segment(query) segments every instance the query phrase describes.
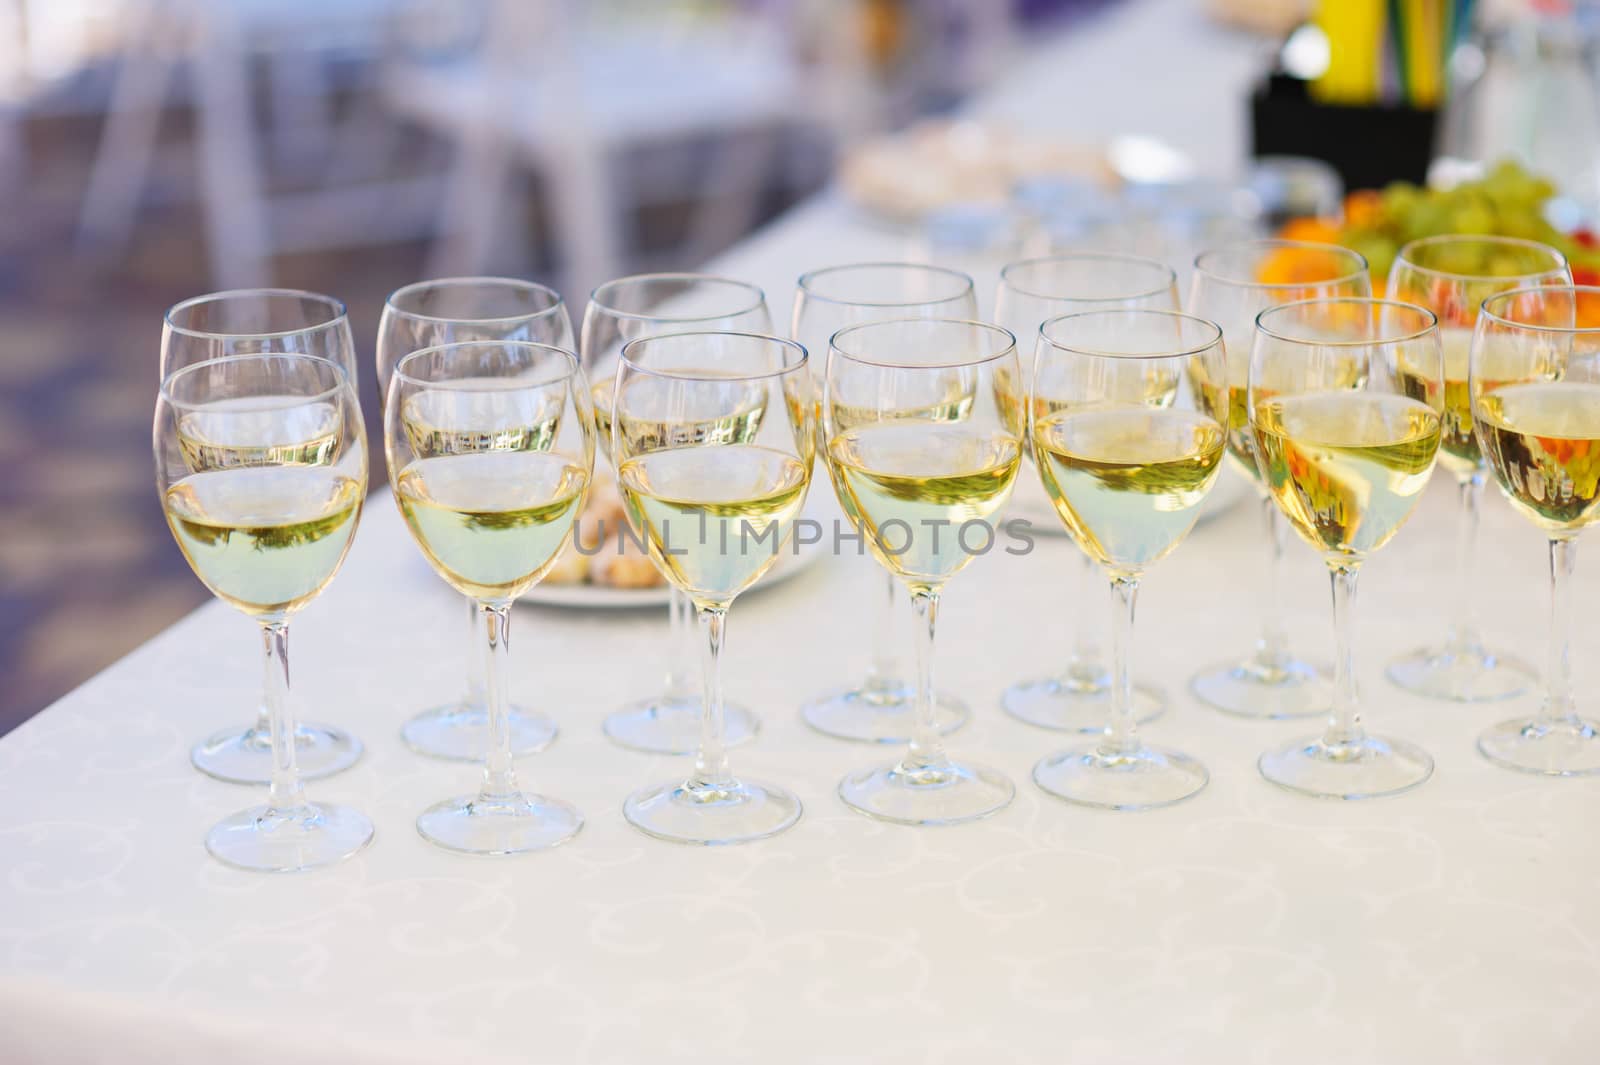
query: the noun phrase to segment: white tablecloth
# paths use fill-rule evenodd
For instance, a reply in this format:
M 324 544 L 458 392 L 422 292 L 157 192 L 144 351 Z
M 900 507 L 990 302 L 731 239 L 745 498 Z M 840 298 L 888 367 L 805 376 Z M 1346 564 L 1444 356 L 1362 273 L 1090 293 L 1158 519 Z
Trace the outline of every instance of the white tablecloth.
M 1042 540 L 1032 555 L 982 557 L 951 585 L 942 621 L 939 679 L 975 707 L 975 721 L 951 739 L 955 753 L 1005 768 L 1019 783 L 1015 804 L 986 823 L 928 831 L 878 824 L 844 809 L 833 793 L 840 774 L 891 753 L 829 740 L 799 724 L 800 700 L 859 671 L 877 573 L 865 561 L 830 559 L 792 582 L 739 601 L 731 616 L 726 687 L 765 721 L 758 742 L 734 753 L 735 768 L 793 787 L 807 811 L 791 833 L 754 845 L 711 851 L 648 840 L 621 820 L 628 790 L 683 772 L 684 762 L 620 751 L 600 735 L 601 716 L 657 683 L 664 618 L 519 608 L 513 624 L 514 694 L 556 715 L 563 732 L 550 751 L 519 763 L 526 784 L 577 803 L 589 819 L 578 840 L 553 852 L 506 860 L 455 857 L 421 841 L 411 822 L 429 802 L 476 787 L 475 770 L 412 756 L 396 737 L 403 718 L 458 691 L 458 600 L 422 565 L 384 494 L 373 498 L 345 572 L 293 626 L 295 686 L 317 715 L 358 732 L 369 751 L 354 771 L 310 786 L 312 796 L 361 806 L 378 825 L 374 847 L 339 868 L 288 878 L 235 873 L 206 857 L 202 833 L 257 795 L 198 775 L 185 758 L 192 739 L 248 715 L 259 670 L 252 624 L 218 604 L 205 607 L 0 741 L 0 1062 L 313 1063 L 751 1061 L 794 1062 L 1592 1062 L 1599 981 L 1600 782 L 1535 779 L 1491 768 L 1472 750 L 1476 730 L 1523 707 L 1434 705 L 1397 692 L 1380 678 L 1384 655 L 1442 630 L 1453 512 L 1441 480 L 1409 527 L 1365 571 L 1358 658 L 1371 725 L 1426 745 L 1439 768 L 1423 789 L 1392 800 L 1346 805 L 1308 801 L 1266 785 L 1253 768 L 1257 753 L 1310 727 L 1240 722 L 1198 707 L 1184 690 L 1191 672 L 1247 646 L 1264 549 L 1249 507 L 1206 525 L 1148 579 L 1140 610 L 1138 673 L 1165 686 L 1174 708 L 1150 733 L 1205 760 L 1214 779 L 1194 802 L 1129 816 L 1072 808 L 1037 791 L 1029 767 L 1064 739 L 1002 716 L 996 701 L 1006 682 L 1051 668 L 1064 651 L 1067 619 L 1105 610 L 1104 597 L 1079 598 L 1069 544 Z M 1114 83 L 1102 54 L 1155 27 L 1153 50 L 1175 64 L 1190 47 L 1246 65 L 1241 49 L 1169 3 L 1130 8 L 1056 53 L 1055 81 L 1030 64 L 1016 84 L 1052 85 L 1048 114 L 1097 127 L 1120 97 L 1073 78 L 1074 61 Z M 1538 662 L 1544 637 L 1541 539 L 1495 498 L 1485 518 L 1480 601 L 1496 641 Z M 766 284 L 779 314 L 801 268 L 894 251 L 825 202 L 799 210 L 718 265 Z M 1303 646 L 1327 648 L 1326 583 L 1310 550 L 1296 550 L 1292 629 Z M 1600 616 L 1582 609 L 1575 652 L 1582 691 L 1593 692 Z M 1176 81 L 1163 90 L 1180 116 L 1205 91 L 1214 109 L 1239 107 L 1233 89 Z M 1591 566 L 1576 601 L 1593 603 L 1600 580 Z

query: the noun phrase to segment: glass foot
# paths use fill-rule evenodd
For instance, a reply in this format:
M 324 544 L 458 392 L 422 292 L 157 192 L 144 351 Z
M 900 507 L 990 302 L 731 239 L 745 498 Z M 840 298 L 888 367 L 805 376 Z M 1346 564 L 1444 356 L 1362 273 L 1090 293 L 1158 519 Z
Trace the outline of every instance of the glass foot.
M 425 711 L 407 721 L 400 732 L 403 742 L 416 753 L 445 760 L 483 763 L 487 756 L 489 745 L 487 710 L 454 704 Z M 515 758 L 545 750 L 554 740 L 558 731 L 556 724 L 544 713 L 512 707 L 510 713 L 512 754 Z
M 355 854 L 371 843 L 374 833 L 373 824 L 365 815 L 348 807 L 325 804 L 307 804 L 293 812 L 278 812 L 261 805 L 230 816 L 212 828 L 205 839 L 208 852 L 223 863 L 244 870 L 264 872 L 297 872 L 335 864 Z
M 1050 730 L 1098 734 L 1104 730 L 1110 707 L 1110 686 L 1105 683 L 1078 683 L 1058 677 L 1015 683 L 1002 694 L 1001 705 L 1005 713 L 1025 723 Z M 1159 689 L 1145 685 L 1135 685 L 1133 691 L 1133 713 L 1137 723 L 1144 724 L 1158 718 L 1166 708 L 1165 697 Z
M 1216 709 L 1238 716 L 1256 719 L 1282 719 L 1318 716 L 1328 713 L 1332 703 L 1332 683 L 1325 671 L 1292 657 L 1286 663 L 1268 667 L 1252 659 L 1209 668 L 1194 676 L 1190 684 L 1193 694 L 1202 702 Z
M 1429 698 L 1462 702 L 1485 702 L 1511 698 L 1532 690 L 1537 678 L 1531 667 L 1513 658 L 1480 650 L 1459 652 L 1444 648 L 1422 648 L 1390 663 L 1385 674 L 1398 687 Z
M 1501 722 L 1480 734 L 1477 747 L 1484 756 L 1497 765 L 1526 772 L 1558 776 L 1573 776 L 1600 773 L 1600 734 L 1594 724 L 1576 717 L 1567 717 L 1548 722 L 1524 719 Z
M 558 846 L 574 837 L 583 825 L 583 817 L 577 809 L 567 803 L 535 794 L 517 793 L 503 800 L 484 800 L 479 796 L 454 798 L 434 805 L 418 816 L 416 826 L 423 838 L 447 850 L 476 855 L 499 855 L 529 852 Z
M 1033 779 L 1043 791 L 1072 803 L 1111 810 L 1132 811 L 1154 809 L 1179 803 L 1199 793 L 1208 784 L 1209 772 L 1202 763 L 1183 753 L 1144 746 L 1127 753 L 1109 753 L 1096 746 L 1060 752 L 1041 759 L 1033 769 Z
M 1350 800 L 1387 796 L 1407 791 L 1425 782 L 1432 774 L 1434 762 L 1426 752 L 1410 743 L 1373 736 L 1366 736 L 1348 743 L 1328 745 L 1319 738 L 1303 740 L 1260 755 L 1257 768 L 1268 781 L 1289 790 L 1314 797 Z
M 630 795 L 623 804 L 624 819 L 648 835 L 668 841 L 700 845 L 736 844 L 771 837 L 795 825 L 803 810 L 799 798 L 778 787 L 749 780 L 738 780 L 723 788 L 683 783 L 671 783 L 645 788 Z
M 191 763 L 202 773 L 224 782 L 257 785 L 269 783 L 272 775 L 270 736 L 266 731 L 253 728 L 235 728 L 213 734 L 191 748 Z M 301 780 L 321 779 L 348 769 L 358 761 L 363 751 L 362 742 L 342 730 L 321 724 L 303 723 L 296 728 L 296 760 Z
M 844 777 L 837 790 L 845 804 L 875 819 L 910 825 L 943 825 L 964 823 L 987 817 L 1008 806 L 1016 791 L 1010 779 L 997 770 L 969 764 L 946 763 L 939 766 L 915 767 L 902 762 L 889 766 L 858 771 Z
M 910 741 L 913 730 L 914 691 L 908 687 L 873 690 L 858 687 L 825 695 L 802 705 L 801 718 L 811 728 L 825 735 L 849 741 L 903 745 Z M 964 725 L 970 717 L 970 711 L 963 701 L 939 694 L 935 711 L 934 727 L 941 734 L 949 734 Z
M 700 737 L 702 705 L 698 698 L 678 699 L 659 697 L 630 704 L 606 717 L 602 727 L 606 736 L 619 746 L 644 753 L 683 755 L 693 754 L 697 750 Z M 759 720 L 748 710 L 735 704 L 725 703 L 725 747 L 733 747 L 752 741 L 759 730 Z

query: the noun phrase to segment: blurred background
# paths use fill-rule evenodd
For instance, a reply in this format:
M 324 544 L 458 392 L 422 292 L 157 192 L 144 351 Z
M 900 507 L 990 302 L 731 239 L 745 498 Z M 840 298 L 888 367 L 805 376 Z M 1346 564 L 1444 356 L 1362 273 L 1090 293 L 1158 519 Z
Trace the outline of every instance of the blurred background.
M 209 598 L 174 547 L 156 504 L 148 446 L 162 311 L 180 299 L 214 289 L 270 285 L 325 291 L 346 300 L 364 363 L 386 294 L 421 277 L 497 272 L 535 278 L 562 290 L 576 320 L 593 285 L 626 272 L 697 268 L 802 201 L 829 201 L 833 216 L 889 234 L 905 254 L 970 269 L 983 285 L 1006 260 L 1063 248 L 1120 248 L 1184 264 L 1202 245 L 1281 229 L 1358 246 L 1381 274 L 1401 241 L 1436 231 L 1506 231 L 1558 241 L 1586 269 L 1600 188 L 1596 5 L 1566 0 L 845 0 L 0 0 L 0 650 L 0 734 Z M 768 292 L 777 319 L 786 317 L 790 291 Z

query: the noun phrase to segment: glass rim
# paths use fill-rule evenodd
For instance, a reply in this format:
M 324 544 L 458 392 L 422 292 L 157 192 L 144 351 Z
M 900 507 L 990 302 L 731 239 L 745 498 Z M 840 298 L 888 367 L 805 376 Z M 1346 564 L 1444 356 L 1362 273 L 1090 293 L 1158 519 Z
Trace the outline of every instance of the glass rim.
M 1140 299 L 1155 296 L 1177 284 L 1177 272 L 1166 263 L 1148 257 L 1106 252 L 1076 252 L 1017 260 L 1007 264 L 1000 271 L 1000 283 L 1023 295 L 1038 299 L 1077 303 L 1096 303 Z M 1071 262 L 1112 262 L 1151 267 L 1166 275 L 1166 281 L 1146 290 L 1115 296 L 1065 296 L 1036 291 L 1015 283 L 1010 276 L 1012 271 L 1048 264 Z
M 434 345 L 410 352 L 397 362 L 392 372 L 390 390 L 394 391 L 394 381 L 403 380 L 413 385 L 447 389 L 468 378 L 427 379 L 405 372 L 406 365 L 416 359 L 441 353 L 471 348 L 511 348 L 525 351 L 532 349 L 561 356 L 568 362 L 567 372 L 549 380 L 535 383 L 519 382 L 513 378 L 504 378 L 508 383 L 507 387 L 542 387 L 575 377 L 582 371 L 577 353 L 558 345 L 522 340 L 466 340 Z M 469 380 L 482 381 L 486 379 L 480 375 Z M 475 391 L 485 391 L 480 387 Z
M 384 310 L 415 320 L 429 322 L 482 324 L 543 318 L 564 309 L 564 298 L 553 288 L 538 282 L 496 275 L 468 275 L 432 279 L 410 282 L 391 292 L 385 301 Z M 532 311 L 502 315 L 489 315 L 478 317 L 466 317 L 451 315 L 435 315 L 406 309 L 395 301 L 417 291 L 459 287 L 473 285 L 535 292 L 553 299 L 548 306 Z
M 1600 285 L 1534 285 L 1503 291 L 1486 298 L 1479 307 L 1479 319 L 1486 317 L 1507 328 L 1555 334 L 1578 335 L 1600 335 L 1600 325 L 1588 326 L 1573 325 L 1569 326 L 1521 322 L 1491 309 L 1490 304 L 1536 294 L 1564 293 L 1574 295 L 1588 295 L 1600 300 Z
M 1220 349 L 1223 341 L 1222 329 L 1215 322 L 1186 312 L 1152 308 L 1102 308 L 1054 316 L 1040 324 L 1037 339 L 1062 352 L 1090 357 L 1136 360 L 1153 360 L 1183 358 L 1191 358 L 1213 349 Z M 1200 343 L 1162 352 L 1121 352 L 1087 347 L 1057 339 L 1051 335 L 1051 329 L 1059 324 L 1081 319 L 1111 316 L 1135 316 L 1156 317 L 1193 323 L 1209 332 L 1210 338 Z
M 342 391 L 349 391 L 354 397 L 354 390 L 348 374 L 338 363 L 324 357 L 301 352 L 258 352 L 199 361 L 180 368 L 168 374 L 162 381 L 159 392 L 161 399 L 171 406 L 190 409 L 206 405 L 214 400 L 198 401 L 181 399 L 173 394 L 172 387 L 180 378 L 204 369 L 213 369 L 217 366 L 245 362 L 285 361 L 305 361 L 329 368 L 335 373 L 333 383 L 317 392 L 290 396 L 298 403 L 312 403 L 328 399 Z M 229 411 L 243 411 L 283 409 L 283 404 L 268 406 L 230 405 Z
M 1401 246 L 1397 252 L 1391 274 L 1403 264 L 1407 269 L 1438 278 L 1468 282 L 1518 281 L 1528 279 L 1563 270 L 1570 276 L 1570 264 L 1566 256 L 1558 249 L 1542 242 L 1523 238 L 1486 234 L 1442 234 L 1412 240 Z M 1480 244 L 1519 248 L 1526 251 L 1547 252 L 1555 256 L 1556 264 L 1552 270 L 1539 270 L 1497 275 L 1461 273 L 1422 265 L 1409 258 L 1407 253 L 1416 248 L 1453 244 Z
M 325 294 L 301 289 L 272 287 L 221 290 L 188 298 L 170 306 L 164 315 L 164 325 L 172 331 L 190 337 L 206 339 L 270 339 L 320 331 L 343 324 L 348 324 L 348 307 L 342 300 Z M 216 303 L 247 296 L 281 298 L 294 298 L 323 304 L 335 313 L 324 321 L 291 329 L 247 333 L 206 330 L 178 324 L 174 319 L 175 315 L 203 304 Z
M 1208 249 L 1198 254 L 1193 261 L 1195 271 L 1216 282 L 1236 287 L 1267 290 L 1302 289 L 1312 286 L 1337 284 L 1352 280 L 1364 274 L 1370 275 L 1370 264 L 1364 255 L 1352 249 L 1332 243 L 1273 238 L 1235 242 Z M 1207 259 L 1252 247 L 1265 251 L 1274 249 L 1312 251 L 1352 257 L 1359 264 L 1358 268 L 1343 274 L 1314 281 L 1276 282 L 1264 282 L 1254 279 L 1242 279 L 1219 272 L 1205 263 Z
M 1282 342 L 1321 347 L 1363 347 L 1397 344 L 1420 339 L 1438 329 L 1438 317 L 1432 310 L 1417 304 L 1377 297 L 1319 297 L 1278 304 L 1264 309 L 1255 316 L 1255 331 Z M 1334 306 L 1344 304 L 1359 305 L 1371 308 L 1385 307 L 1424 317 L 1424 323 L 1421 327 L 1402 334 L 1352 339 L 1332 339 L 1289 335 L 1271 328 L 1263 321 L 1270 316 L 1286 311 L 1313 306 Z
M 918 370 L 937 370 L 968 366 L 980 366 L 996 361 L 1016 352 L 1016 335 L 1005 327 L 975 319 L 906 317 L 902 318 L 875 320 L 848 325 L 834 332 L 829 339 L 830 362 L 833 354 L 862 365 L 893 369 Z M 907 325 L 925 327 L 959 325 L 1006 337 L 1004 346 L 984 356 L 947 362 L 915 363 L 889 362 L 854 353 L 840 346 L 840 339 L 848 334 L 887 327 Z
M 622 367 L 626 366 L 638 373 L 669 379 L 687 381 L 753 381 L 773 379 L 805 369 L 810 356 L 805 346 L 791 339 L 769 334 L 736 330 L 691 330 L 638 337 L 624 344 L 619 354 L 615 376 L 620 377 Z M 756 373 L 734 373 L 710 375 L 708 370 L 689 371 L 666 369 L 648 366 L 635 361 L 630 353 L 636 348 L 656 343 L 695 337 L 717 337 L 759 341 L 768 345 L 776 345 L 799 354 L 798 360 L 773 369 Z
M 601 283 L 590 292 L 589 304 L 616 318 L 648 321 L 653 320 L 678 324 L 690 324 L 746 315 L 766 305 L 765 292 L 755 284 L 722 275 L 692 272 L 673 272 L 669 271 L 628 275 Z M 712 314 L 685 316 L 675 316 L 625 310 L 608 303 L 602 294 L 613 288 L 647 282 L 663 282 L 668 281 L 693 282 L 701 283 L 710 282 L 741 290 L 754 296 L 753 302 L 735 309 Z
M 839 306 L 890 308 L 904 308 L 923 307 L 955 301 L 975 293 L 976 287 L 972 277 L 964 272 L 934 264 L 903 261 L 868 261 L 827 266 L 801 273 L 796 285 L 806 298 Z M 864 269 L 895 269 L 942 276 L 961 281 L 960 292 L 928 299 L 902 300 L 851 300 L 817 293 L 812 286 L 815 281 L 829 274 Z

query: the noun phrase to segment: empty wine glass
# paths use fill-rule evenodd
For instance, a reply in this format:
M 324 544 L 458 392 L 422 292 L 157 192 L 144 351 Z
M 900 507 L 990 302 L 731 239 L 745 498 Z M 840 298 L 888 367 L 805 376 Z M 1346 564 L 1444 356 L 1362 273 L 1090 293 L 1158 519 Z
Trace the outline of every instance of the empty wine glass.
M 554 346 L 517 341 L 449 343 L 410 354 L 397 363 L 388 393 L 385 418 L 385 444 L 393 498 L 412 536 L 428 562 L 449 585 L 476 600 L 487 651 L 485 690 L 489 741 L 479 793 L 448 799 L 425 810 L 416 820 L 419 834 L 440 847 L 464 853 L 498 855 L 543 849 L 568 841 L 583 825 L 582 815 L 568 803 L 519 790 L 508 721 L 509 620 L 511 604 L 551 569 L 569 544 L 593 474 L 594 426 L 589 389 L 574 353 Z
M 558 292 L 534 282 L 498 277 L 462 277 L 415 282 L 390 294 L 380 318 L 376 350 L 377 381 L 381 405 L 397 362 L 415 351 L 448 343 L 471 341 L 530 341 L 571 349 L 574 338 L 566 307 Z M 469 596 L 465 629 L 467 665 L 465 690 L 459 700 L 425 710 L 407 720 L 401 729 L 402 740 L 415 752 L 434 757 L 478 763 L 484 760 L 490 742 L 484 692 L 485 659 L 478 602 Z M 540 751 L 553 742 L 558 728 L 548 714 L 512 705 L 507 710 L 513 755 L 519 756 Z
M 766 573 L 789 545 L 808 490 L 815 456 L 814 407 L 804 348 L 790 341 L 754 333 L 691 332 L 640 338 L 624 347 L 613 390 L 612 450 L 629 523 L 661 573 L 693 602 L 705 646 L 701 738 L 690 775 L 633 792 L 623 804 L 626 820 L 653 837 L 690 844 L 732 844 L 763 838 L 790 828 L 801 815 L 800 799 L 781 787 L 733 775 L 727 758 L 721 668 L 727 614 L 736 597 Z
M 772 322 L 762 290 L 742 281 L 695 273 L 665 273 L 628 276 L 602 284 L 592 294 L 584 312 L 580 351 L 593 388 L 600 447 L 612 461 L 610 421 L 616 373 L 623 347 L 631 341 L 658 334 L 692 331 L 728 331 L 771 332 Z M 695 750 L 700 736 L 701 700 L 695 689 L 693 604 L 681 590 L 670 584 L 668 666 L 661 692 L 632 702 L 608 715 L 602 725 L 607 737 L 622 747 L 650 753 L 687 754 Z M 734 703 L 725 703 L 725 742 L 732 747 L 753 739 L 760 723 L 748 709 Z
M 995 306 L 995 322 L 1011 331 L 1024 344 L 1031 344 L 1045 321 L 1067 314 L 1114 308 L 1179 310 L 1175 272 L 1155 260 L 1112 254 L 1072 253 L 1011 263 L 1001 271 Z M 1100 626 L 1088 624 L 1090 613 L 1077 614 L 1068 659 L 1055 675 L 1014 683 L 1001 696 L 1004 711 L 1029 724 L 1062 731 L 1098 732 L 1103 729 L 1113 684 L 1095 635 Z M 1014 491 L 1011 512 L 1045 532 L 1062 529 L 1053 506 L 1037 479 L 1024 475 Z M 1147 684 L 1133 686 L 1134 718 L 1144 724 L 1161 714 L 1166 701 L 1160 690 Z M 1033 351 L 1018 353 L 1024 379 L 1017 382 L 1001 380 L 1001 387 L 1013 396 L 1015 409 L 1021 413 L 1031 380 Z M 1089 587 L 1098 582 L 1093 560 L 1084 553 L 1079 571 L 1078 599 L 1086 598 Z M 1026 426 L 1018 426 L 1024 437 L 1024 458 L 1032 458 Z
M 819 269 L 800 277 L 793 307 L 790 336 L 819 357 L 812 370 L 820 403 L 824 353 L 831 336 L 844 327 L 871 321 L 904 318 L 975 319 L 978 311 L 973 281 L 965 274 L 939 267 L 912 263 L 863 263 Z M 801 718 L 815 730 L 842 740 L 903 744 L 913 737 L 915 687 L 903 675 L 900 655 L 894 649 L 896 640 L 903 637 L 904 594 L 892 573 L 887 575 L 868 620 L 871 644 L 867 676 L 858 684 L 827 692 L 803 704 Z M 963 701 L 942 694 L 934 708 L 934 729 L 946 734 L 960 727 L 970 715 Z
M 938 608 L 947 581 L 995 543 L 997 518 L 1007 503 L 1022 458 L 1015 410 L 1002 397 L 998 378 L 1020 379 L 1013 336 L 1004 328 L 974 321 L 916 318 L 870 322 L 837 331 L 830 344 L 822 409 L 828 468 L 841 505 L 868 544 L 875 559 L 910 591 L 918 621 L 916 697 L 910 746 L 897 762 L 850 773 L 839 783 L 839 796 L 851 807 L 874 818 L 906 824 L 953 824 L 986 817 L 1005 807 L 1014 796 L 1014 784 L 999 770 L 950 759 L 943 748 L 935 712 L 934 639 Z
M 1480 733 L 1477 747 L 1489 760 L 1502 767 L 1549 775 L 1566 776 L 1600 774 L 1600 730 L 1593 721 L 1579 716 L 1572 674 L 1570 648 L 1576 540 L 1583 529 L 1600 519 L 1600 288 L 1584 286 L 1544 286 L 1492 296 L 1482 304 L 1470 353 L 1470 404 L 1475 433 L 1490 468 L 1512 507 L 1548 537 L 1550 586 L 1548 654 L 1542 702 L 1535 714 L 1501 722 Z
M 275 352 L 304 354 L 325 359 L 343 368 L 353 387 L 358 379 L 355 351 L 344 303 L 316 293 L 284 289 L 248 289 L 213 293 L 185 300 L 165 312 L 160 351 L 160 381 L 182 368 L 214 359 Z M 230 783 L 265 784 L 273 778 L 269 707 L 263 702 L 257 707 L 253 725 L 227 728 L 207 736 L 191 749 L 191 763 L 205 774 Z M 297 709 L 295 739 L 298 770 L 304 780 L 322 779 L 352 766 L 363 752 L 360 740 L 340 728 L 301 720 Z M 230 420 L 219 424 L 219 430 L 252 433 L 254 428 L 246 423 Z
M 1393 794 L 1418 786 L 1432 774 L 1433 759 L 1416 745 L 1367 733 L 1362 727 L 1353 649 L 1356 578 L 1360 564 L 1393 538 L 1415 509 L 1433 471 L 1441 437 L 1445 382 L 1434 314 L 1411 304 L 1369 299 L 1322 299 L 1292 303 L 1261 311 L 1249 366 L 1247 410 L 1263 484 L 1294 530 L 1321 556 L 1330 571 L 1337 650 L 1332 711 L 1324 734 L 1269 750 L 1257 762 L 1263 777 L 1284 788 L 1319 798 L 1356 799 Z
M 1199 793 L 1210 778 L 1203 764 L 1185 753 L 1148 746 L 1138 734 L 1130 670 L 1136 595 L 1147 569 L 1171 553 L 1191 531 L 1221 468 L 1227 432 L 1217 404 L 1202 391 L 1223 378 L 1225 366 L 1221 332 L 1213 323 L 1169 310 L 1126 309 L 1082 312 L 1051 319 L 1040 327 L 1026 408 L 1035 464 L 1046 492 L 1076 543 L 1108 576 L 1114 605 L 1112 697 L 1103 700 L 1103 734 L 1097 742 L 1044 757 L 1033 769 L 1034 780 L 1044 791 L 1077 804 L 1119 810 L 1139 810 L 1171 805 Z
M 1450 628 L 1442 641 L 1410 652 L 1388 664 L 1388 678 L 1401 687 L 1429 697 L 1458 701 L 1485 701 L 1513 697 L 1533 684 L 1532 668 L 1483 644 L 1474 612 L 1478 520 L 1487 467 L 1473 430 L 1468 390 L 1469 350 L 1479 309 L 1485 299 L 1499 292 L 1539 285 L 1570 284 L 1568 263 L 1556 249 L 1530 241 L 1488 236 L 1441 236 L 1414 241 L 1402 247 L 1389 273 L 1387 297 L 1425 307 L 1438 317 L 1445 378 L 1445 419 L 1438 463 L 1456 478 L 1459 502 L 1456 561 L 1449 593 Z
M 207 834 L 206 847 L 219 860 L 242 869 L 277 872 L 308 869 L 340 861 L 364 847 L 374 835 L 371 820 L 351 808 L 308 802 L 302 787 L 287 655 L 289 618 L 322 592 L 343 564 L 367 493 L 367 443 L 353 386 L 341 368 L 322 358 L 297 354 L 264 354 L 215 359 L 189 365 L 164 379 L 155 412 L 153 436 L 158 487 L 169 528 L 194 572 L 214 595 L 258 622 L 262 636 L 271 774 L 266 802 L 223 820 Z
M 1260 633 L 1253 651 L 1242 659 L 1210 667 L 1191 678 L 1191 690 L 1206 705 L 1240 716 L 1256 718 L 1291 718 L 1324 714 L 1331 704 L 1332 691 L 1325 671 L 1310 664 L 1290 647 L 1283 623 L 1280 593 L 1286 531 L 1284 520 L 1259 475 L 1245 402 L 1256 315 L 1272 306 L 1306 299 L 1371 296 L 1371 283 L 1365 258 L 1348 249 L 1311 242 L 1264 240 L 1225 245 L 1197 256 L 1186 310 L 1221 326 L 1227 363 L 1226 378 L 1201 393 L 1226 397 L 1229 454 L 1235 469 L 1249 478 L 1258 491 L 1270 552 L 1262 568 L 1266 582 Z

